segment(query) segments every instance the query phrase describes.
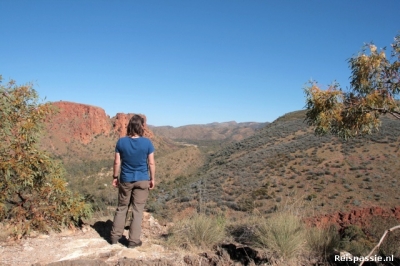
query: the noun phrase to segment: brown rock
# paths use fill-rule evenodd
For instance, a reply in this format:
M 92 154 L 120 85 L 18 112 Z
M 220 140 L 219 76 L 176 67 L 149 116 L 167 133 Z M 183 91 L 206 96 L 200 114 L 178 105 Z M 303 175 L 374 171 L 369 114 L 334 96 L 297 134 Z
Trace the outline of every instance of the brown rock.
M 46 124 L 48 131 L 58 133 L 63 141 L 69 143 L 74 139 L 75 139 L 84 144 L 89 143 L 96 135 L 103 134 L 108 134 L 112 131 L 111 121 L 102 108 L 97 107 L 84 104 L 60 101 L 51 104 L 57 108 L 57 113 L 50 118 Z

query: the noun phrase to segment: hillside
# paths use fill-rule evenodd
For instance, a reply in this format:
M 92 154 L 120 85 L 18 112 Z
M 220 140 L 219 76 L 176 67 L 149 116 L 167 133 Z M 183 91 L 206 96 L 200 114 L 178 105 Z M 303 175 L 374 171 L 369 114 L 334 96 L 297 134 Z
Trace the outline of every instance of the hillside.
M 157 135 L 179 141 L 184 141 L 190 143 L 204 143 L 204 141 L 238 141 L 253 135 L 256 131 L 269 123 L 264 123 L 248 122 L 238 123 L 234 121 L 229 122 L 204 124 L 180 126 L 181 127 L 163 126 L 153 126 L 149 125 L 149 128 Z
M 262 213 L 270 213 L 280 206 L 294 201 L 310 216 L 325 213 L 349 211 L 356 208 L 375 206 L 393 207 L 400 206 L 399 185 L 400 121 L 384 117 L 382 128 L 376 134 L 347 141 L 340 140 L 332 136 L 317 137 L 304 122 L 304 110 L 284 115 L 246 139 L 228 144 L 216 152 L 211 154 L 199 173 L 189 176 L 174 183 L 168 183 L 163 186 L 170 189 L 169 193 L 164 193 L 165 201 L 158 204 L 167 206 L 166 211 L 188 212 L 201 209 L 209 213 L 227 212 L 233 215 L 239 215 L 256 210 Z

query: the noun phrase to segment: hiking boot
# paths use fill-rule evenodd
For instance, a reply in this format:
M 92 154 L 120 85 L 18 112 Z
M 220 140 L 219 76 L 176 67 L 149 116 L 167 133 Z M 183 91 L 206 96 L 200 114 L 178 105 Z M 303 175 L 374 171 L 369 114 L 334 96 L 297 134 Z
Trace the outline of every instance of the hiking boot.
M 142 246 L 142 241 L 141 241 L 137 243 L 131 242 L 129 243 L 128 248 L 133 248 L 137 247 Z

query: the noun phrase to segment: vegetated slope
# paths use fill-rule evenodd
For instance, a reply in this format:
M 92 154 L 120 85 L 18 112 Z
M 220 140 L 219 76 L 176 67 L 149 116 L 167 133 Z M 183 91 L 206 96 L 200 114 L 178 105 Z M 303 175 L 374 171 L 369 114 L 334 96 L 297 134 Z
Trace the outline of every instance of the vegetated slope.
M 157 169 L 157 179 L 164 181 L 168 181 L 173 180 L 178 177 L 184 175 L 184 176 L 192 174 L 196 172 L 204 163 L 204 154 L 197 147 L 191 146 L 184 146 L 177 150 L 163 156 L 157 159 L 156 163 Z
M 400 121 L 384 117 L 381 130 L 370 136 L 344 141 L 332 136 L 319 137 L 314 135 L 312 129 L 304 123 L 305 111 L 299 111 L 287 114 L 258 131 L 252 136 L 241 141 L 229 144 L 210 156 L 207 163 L 198 174 L 165 184 L 166 191 L 159 198 L 159 205 L 165 205 L 164 212 L 183 212 L 193 210 L 200 210 L 213 213 L 224 211 L 238 214 L 256 209 L 262 213 L 272 212 L 281 204 L 294 200 L 310 215 L 341 211 L 347 211 L 357 208 L 373 206 L 382 206 L 387 207 L 400 205 L 399 184 L 400 164 L 399 160 L 400 128 Z
M 111 182 L 112 170 L 116 141 L 126 134 L 126 127 L 132 114 L 125 114 L 119 113 L 113 118 L 108 117 L 102 108 L 84 104 L 61 101 L 53 103 L 57 111 L 54 115 L 48 118 L 44 125 L 45 131 L 41 139 L 41 146 L 54 157 L 62 161 L 66 170 L 66 175 L 70 188 L 84 195 L 86 199 L 92 202 L 95 210 L 107 210 L 107 205 L 116 206 L 116 191 L 110 186 Z M 167 138 L 155 135 L 145 125 L 145 136 L 151 139 L 156 149 L 157 181 L 173 179 L 178 176 L 187 175 L 197 171 L 204 162 L 203 152 L 194 146 L 179 145 Z
M 175 140 L 184 141 L 189 143 L 193 143 L 198 144 L 203 142 L 200 141 L 213 141 L 217 140 L 230 141 L 238 141 L 253 135 L 255 131 L 263 127 L 269 123 L 246 122 L 242 123 L 238 123 L 232 120 L 231 122 L 203 124 L 195 125 L 188 125 L 179 127 L 165 126 L 149 126 L 150 129 L 157 135 L 169 138 Z

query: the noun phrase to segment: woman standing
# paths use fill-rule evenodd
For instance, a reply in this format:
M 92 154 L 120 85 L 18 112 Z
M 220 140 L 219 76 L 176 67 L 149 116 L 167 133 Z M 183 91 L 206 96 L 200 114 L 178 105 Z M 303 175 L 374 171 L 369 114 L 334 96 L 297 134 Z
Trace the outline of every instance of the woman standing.
M 134 115 L 130 120 L 127 129 L 127 136 L 119 139 L 116 145 L 113 173 L 113 180 L 112 185 L 118 188 L 118 206 L 114 218 L 111 234 L 111 244 L 117 244 L 123 233 L 125 224 L 126 214 L 129 208 L 129 204 L 133 206 L 133 218 L 130 224 L 129 233 L 129 242 L 128 247 L 133 248 L 141 245 L 142 241 L 140 240 L 142 219 L 144 207 L 149 193 L 149 189 L 153 189 L 155 185 L 155 172 L 154 147 L 151 141 L 147 138 L 143 137 L 144 129 L 144 118 L 138 115 Z M 120 179 L 117 178 L 120 173 Z

